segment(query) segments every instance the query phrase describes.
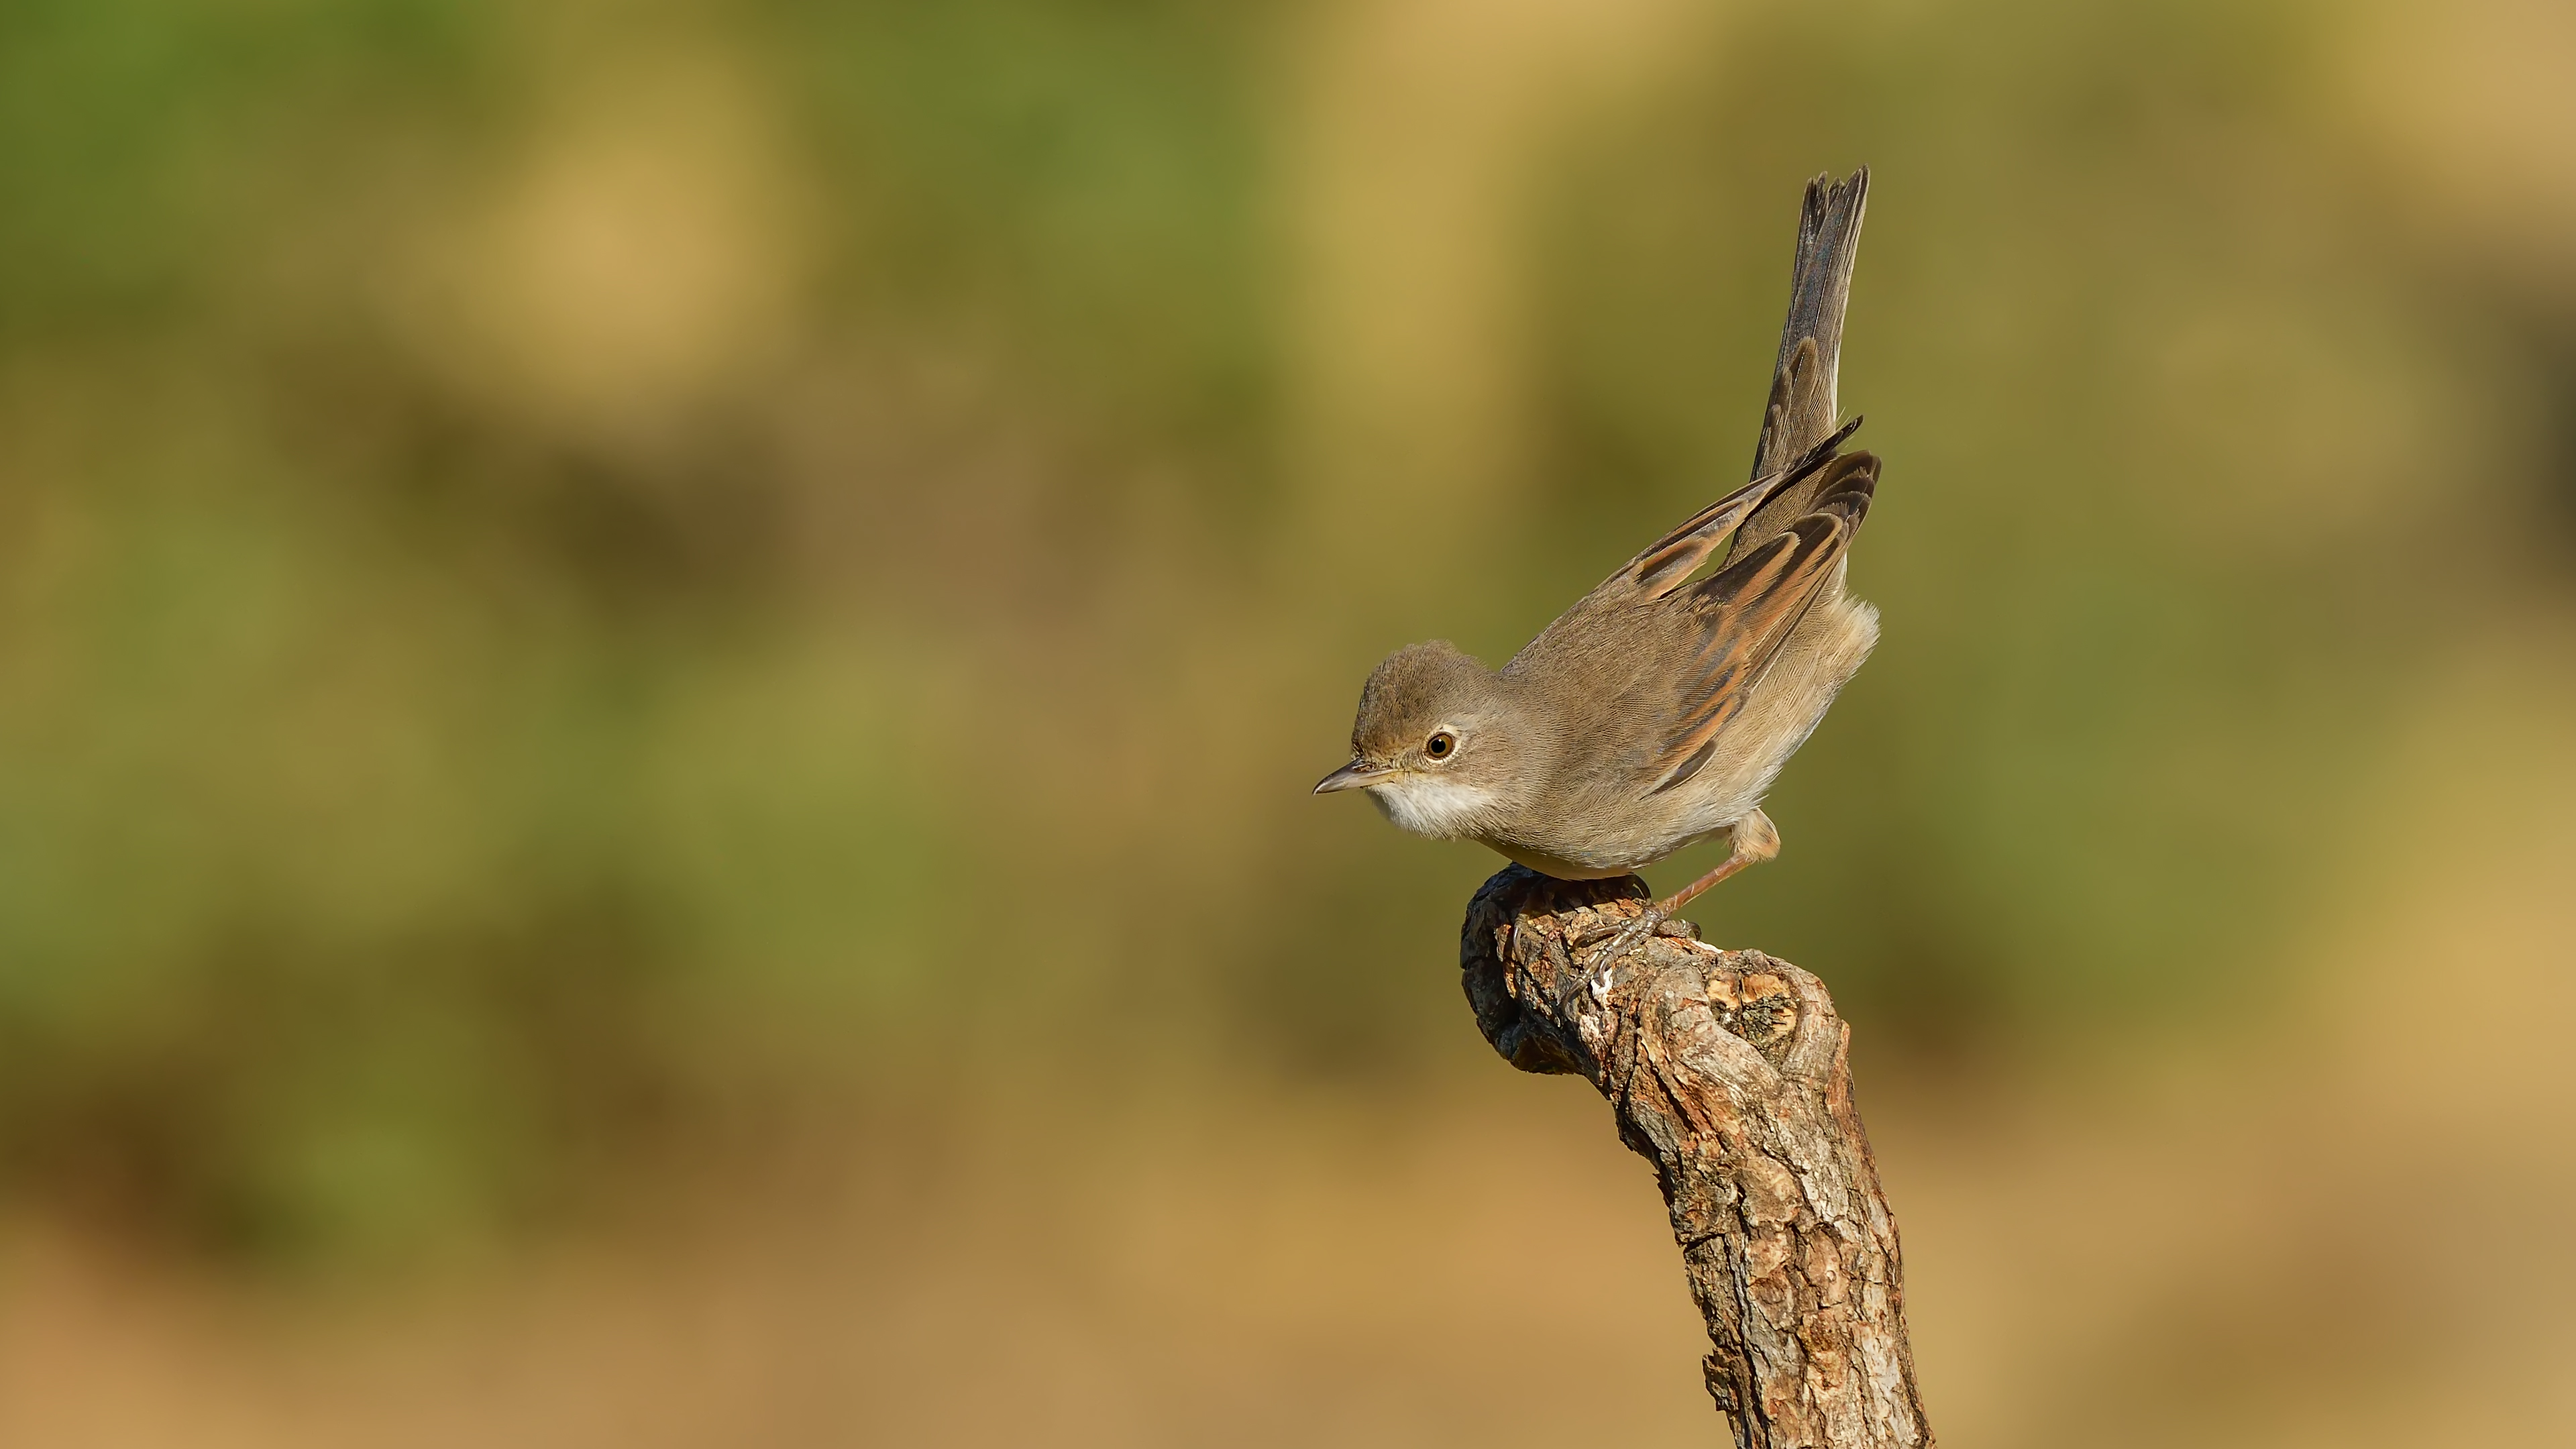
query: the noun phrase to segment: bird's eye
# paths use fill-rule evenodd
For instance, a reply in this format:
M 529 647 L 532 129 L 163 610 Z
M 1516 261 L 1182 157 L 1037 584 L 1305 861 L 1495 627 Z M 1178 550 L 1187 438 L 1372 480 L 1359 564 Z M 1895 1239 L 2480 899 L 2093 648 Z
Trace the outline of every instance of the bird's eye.
M 1424 748 L 1425 757 L 1435 761 L 1447 758 L 1454 752 L 1457 744 L 1456 736 L 1452 733 L 1444 730 L 1436 733 L 1429 738 Z

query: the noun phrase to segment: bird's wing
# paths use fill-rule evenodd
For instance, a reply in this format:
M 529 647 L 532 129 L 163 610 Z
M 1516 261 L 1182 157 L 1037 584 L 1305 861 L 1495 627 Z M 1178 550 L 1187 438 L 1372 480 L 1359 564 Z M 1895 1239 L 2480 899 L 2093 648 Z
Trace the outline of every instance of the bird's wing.
M 1816 472 L 1812 509 L 1763 542 L 1739 552 L 1722 570 L 1677 595 L 1669 605 L 1690 610 L 1700 643 L 1696 656 L 1676 682 L 1681 693 L 1674 723 L 1652 763 L 1657 778 L 1649 793 L 1667 791 L 1693 776 L 1714 754 L 1720 732 L 1743 706 L 1753 686 L 1842 559 L 1869 509 L 1878 472 L 1878 459 L 1866 452 L 1836 458 Z
M 1649 599 L 1660 599 L 1676 590 L 1717 551 L 1727 538 L 1749 515 L 1782 490 L 1796 488 L 1835 460 L 1837 448 L 1860 428 L 1863 419 L 1855 417 L 1784 468 L 1762 476 L 1702 510 L 1641 551 L 1606 583 Z

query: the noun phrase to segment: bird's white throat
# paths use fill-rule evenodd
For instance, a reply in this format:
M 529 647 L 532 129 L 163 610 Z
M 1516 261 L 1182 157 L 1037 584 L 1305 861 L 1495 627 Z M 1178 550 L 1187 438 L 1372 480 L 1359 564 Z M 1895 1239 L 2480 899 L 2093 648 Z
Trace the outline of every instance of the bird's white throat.
M 1495 803 L 1492 791 L 1458 780 L 1406 773 L 1384 783 L 1368 786 L 1366 793 L 1393 823 L 1408 831 L 1436 839 L 1455 839 L 1470 835 Z

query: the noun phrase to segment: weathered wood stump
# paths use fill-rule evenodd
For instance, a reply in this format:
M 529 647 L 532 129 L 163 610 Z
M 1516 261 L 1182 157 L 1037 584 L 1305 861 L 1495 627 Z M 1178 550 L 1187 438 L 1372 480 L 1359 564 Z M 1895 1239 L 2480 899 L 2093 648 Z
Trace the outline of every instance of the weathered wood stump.
M 1704 1362 L 1706 1383 L 1741 1449 L 1912 1449 L 1933 1444 L 1919 1396 L 1904 1317 L 1899 1243 L 1851 1091 L 1846 1026 L 1815 976 L 1754 951 L 1727 952 L 1700 942 L 1689 922 L 1673 921 L 1614 965 L 1606 991 L 1596 988 L 1587 955 L 1635 917 L 1650 897 L 1642 879 L 1561 882 L 1514 865 L 1486 881 L 1468 908 L 1461 948 L 1463 984 L 1484 1035 L 1511 1064 L 1525 1071 L 1584 1075 L 1612 1103 L 1622 1141 L 1654 1163 L 1692 1290 L 1715 1346 Z

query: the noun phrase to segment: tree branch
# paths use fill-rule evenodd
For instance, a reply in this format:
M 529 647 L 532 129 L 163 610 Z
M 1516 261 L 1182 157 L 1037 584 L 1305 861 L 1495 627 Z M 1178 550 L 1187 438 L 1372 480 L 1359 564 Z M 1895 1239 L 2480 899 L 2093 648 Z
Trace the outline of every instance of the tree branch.
M 1513 865 L 1487 881 L 1469 904 L 1460 952 L 1465 989 L 1484 1035 L 1515 1068 L 1586 1076 L 1613 1105 L 1622 1141 L 1655 1164 L 1691 1287 L 1715 1346 L 1704 1362 L 1706 1383 L 1741 1449 L 1909 1449 L 1934 1443 L 1921 1406 L 1904 1318 L 1898 1237 L 1852 1097 L 1846 1050 L 1850 1032 L 1815 976 L 1754 951 L 1726 952 L 1700 942 L 1689 922 L 1673 921 L 1617 963 L 1608 991 L 1597 997 L 1581 960 L 1638 914 L 1649 897 L 1642 879 L 1562 882 Z

